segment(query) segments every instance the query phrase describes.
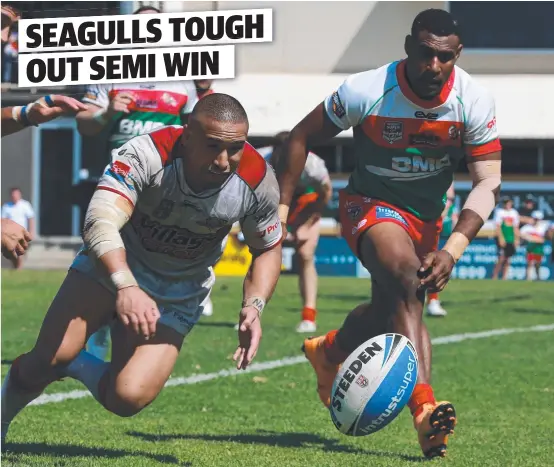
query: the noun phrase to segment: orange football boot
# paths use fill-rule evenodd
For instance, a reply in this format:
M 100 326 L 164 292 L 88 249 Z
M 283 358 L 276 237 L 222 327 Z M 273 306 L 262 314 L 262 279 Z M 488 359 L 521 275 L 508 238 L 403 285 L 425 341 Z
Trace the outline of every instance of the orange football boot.
M 326 335 L 318 337 L 305 339 L 302 350 L 315 371 L 317 379 L 317 390 L 320 399 L 325 406 L 329 408 L 333 383 L 340 366 L 329 362 L 325 354 L 324 345 Z
M 419 442 L 424 455 L 430 459 L 436 457 L 445 457 L 447 447 L 448 435 L 453 434 L 456 423 L 456 413 L 453 405 L 449 402 L 444 401 L 442 402 L 423 404 L 414 417 L 414 426 L 418 433 Z

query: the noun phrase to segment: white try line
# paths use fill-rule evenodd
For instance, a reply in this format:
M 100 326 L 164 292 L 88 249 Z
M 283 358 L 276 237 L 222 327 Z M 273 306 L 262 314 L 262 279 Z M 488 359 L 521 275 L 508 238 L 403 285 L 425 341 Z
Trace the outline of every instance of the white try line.
M 254 363 L 246 370 L 240 370 L 232 369 L 186 377 L 179 377 L 168 380 L 164 387 L 198 384 L 197 383 L 244 374 L 252 373 L 304 363 L 307 363 L 306 357 L 302 356 L 291 357 L 259 363 Z M 514 328 L 496 329 L 480 332 L 456 334 L 439 337 L 432 339 L 432 345 L 442 345 L 456 343 L 467 340 L 483 339 L 492 337 L 525 332 L 542 332 L 554 330 L 554 324 L 550 324 L 521 328 Z M 42 395 L 28 405 L 41 405 L 60 402 L 72 399 L 79 399 L 91 396 L 90 392 L 86 390 L 76 390 L 72 391 Z

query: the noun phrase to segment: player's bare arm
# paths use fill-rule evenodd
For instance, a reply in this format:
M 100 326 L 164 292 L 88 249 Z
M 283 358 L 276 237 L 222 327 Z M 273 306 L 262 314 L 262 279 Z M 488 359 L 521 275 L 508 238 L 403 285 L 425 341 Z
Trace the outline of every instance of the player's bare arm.
M 85 111 L 88 107 L 84 104 L 68 96 L 56 95 L 49 95 L 41 98 L 32 103 L 24 106 L 17 106 L 2 108 L 1 121 L 2 125 L 1 136 L 3 137 L 17 132 L 29 126 L 35 126 L 50 121 L 63 115 L 73 115 L 81 111 Z
M 243 284 L 243 300 L 239 323 L 239 345 L 234 355 L 234 359 L 237 363 L 237 369 L 246 369 L 255 357 L 261 340 L 262 332 L 260 319 L 264 309 L 273 294 L 280 275 L 282 260 L 282 248 L 280 243 L 270 249 L 262 252 L 252 251 L 253 259 Z
M 473 183 L 473 187 L 460 214 L 457 225 L 441 251 L 430 253 L 424 260 L 421 269 L 421 273 L 431 270 L 429 274 L 421 280 L 421 286 L 428 286 L 433 290 L 440 291 L 446 286 L 453 268 L 469 244 L 475 237 L 493 210 L 498 201 L 501 183 L 501 151 L 481 156 L 471 156 L 467 161 L 469 170 Z
M 280 167 L 278 171 L 279 175 L 280 198 L 279 211 L 279 217 L 282 223 L 286 224 L 289 210 L 293 195 L 305 165 L 309 149 L 313 145 L 323 143 L 331 139 L 342 131 L 328 117 L 323 103 L 321 103 L 297 125 L 291 132 L 286 153 L 281 160 Z
M 98 105 L 91 104 L 89 109 L 79 112 L 76 117 L 79 132 L 84 135 L 89 136 L 95 135 L 102 131 L 105 126 L 119 113 L 130 113 L 129 107 L 134 99 L 132 94 L 123 92 L 117 94 L 114 98 L 110 100 L 108 107 L 104 108 Z

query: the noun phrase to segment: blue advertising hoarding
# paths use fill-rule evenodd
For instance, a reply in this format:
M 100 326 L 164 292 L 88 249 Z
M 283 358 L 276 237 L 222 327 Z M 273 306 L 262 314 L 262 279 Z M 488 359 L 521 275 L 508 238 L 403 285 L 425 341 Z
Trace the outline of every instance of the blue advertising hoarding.
M 328 276 L 369 277 L 369 274 L 352 253 L 345 240 L 337 237 L 321 237 L 315 255 L 316 267 L 319 275 Z M 483 238 L 474 240 L 470 245 L 455 267 L 453 273 L 453 278 L 464 279 L 490 279 L 497 259 L 497 249 L 494 239 Z M 511 265 L 508 276 L 509 279 L 522 280 L 526 279 L 526 256 L 525 247 L 521 245 L 511 260 Z M 554 280 L 554 264 L 551 260 L 552 253 L 552 247 L 549 243 L 545 248 L 545 255 L 540 270 L 540 280 Z M 291 264 L 291 272 L 297 272 L 296 264 L 294 259 Z

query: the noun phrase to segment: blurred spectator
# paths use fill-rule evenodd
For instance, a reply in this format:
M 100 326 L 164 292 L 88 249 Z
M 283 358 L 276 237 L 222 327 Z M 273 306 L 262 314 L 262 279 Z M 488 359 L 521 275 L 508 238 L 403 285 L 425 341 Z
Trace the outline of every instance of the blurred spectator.
M 520 223 L 520 228 L 528 224 L 533 224 L 533 220 L 532 215 L 536 208 L 536 206 L 532 196 L 528 194 L 523 204 L 519 209 Z
M 527 262 L 527 270 L 526 277 L 528 281 L 532 279 L 532 272 L 535 270 L 536 280 L 540 280 L 540 268 L 544 254 L 544 246 L 549 226 L 549 222 L 544 220 L 544 214 L 539 210 L 531 212 L 531 222 L 521 228 L 521 238 L 526 242 Z
M 508 274 L 510 259 L 515 253 L 520 241 L 519 223 L 520 225 L 519 214 L 514 208 L 512 199 L 507 197 L 503 199 L 502 207 L 498 208 L 495 213 L 496 235 L 498 254 L 498 259 L 494 269 L 492 278 L 496 279 L 502 269 L 502 279 L 506 279 Z
M 13 30 L 10 34 L 8 41 L 4 47 L 3 52 L 3 59 L 2 82 L 11 83 L 17 83 L 17 69 L 18 47 L 18 38 L 17 31 Z
M 215 92 L 214 91 L 211 86 L 212 86 L 213 80 L 203 79 L 201 80 L 196 80 L 194 81 L 198 98 L 199 99 L 206 96 L 207 95 L 212 94 Z
M 31 205 L 28 201 L 23 199 L 21 190 L 17 187 L 11 189 L 10 196 L 11 200 L 3 205 L 2 210 L 2 218 L 10 220 L 22 226 L 30 233 L 31 239 L 34 237 L 35 225 L 35 214 Z M 23 262 L 22 256 L 18 256 L 17 258 L 11 260 L 15 269 L 21 269 Z

